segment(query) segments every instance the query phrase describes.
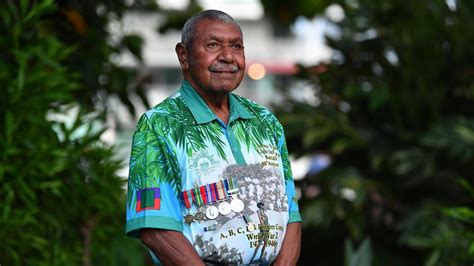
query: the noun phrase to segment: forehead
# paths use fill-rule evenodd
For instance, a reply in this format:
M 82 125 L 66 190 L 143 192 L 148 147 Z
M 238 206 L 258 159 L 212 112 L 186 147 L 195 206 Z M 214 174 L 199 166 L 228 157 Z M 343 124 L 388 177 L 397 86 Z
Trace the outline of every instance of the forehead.
M 231 41 L 242 41 L 243 39 L 242 34 L 238 26 L 233 23 L 207 19 L 203 19 L 196 24 L 195 31 L 195 40 L 219 39 Z

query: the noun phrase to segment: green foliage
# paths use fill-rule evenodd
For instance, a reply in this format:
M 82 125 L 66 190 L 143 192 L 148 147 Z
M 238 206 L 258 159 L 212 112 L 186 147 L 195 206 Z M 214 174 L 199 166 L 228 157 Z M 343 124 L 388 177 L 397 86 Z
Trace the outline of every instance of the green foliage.
M 372 265 L 372 252 L 370 239 L 365 239 L 357 250 L 354 250 L 354 248 L 352 244 L 349 240 L 346 240 L 345 245 L 345 258 L 344 256 L 345 261 L 344 265 L 347 266 L 365 266 Z
M 188 4 L 184 10 L 180 11 L 174 10 L 162 11 L 166 18 L 165 22 L 158 27 L 158 32 L 163 33 L 167 32 L 169 30 L 176 29 L 180 30 L 183 27 L 186 20 L 196 13 L 202 11 L 202 7 L 198 4 L 197 0 L 190 0 Z
M 81 90 L 75 92 L 74 97 L 86 110 L 93 110 L 98 106 L 107 111 L 107 100 L 111 97 L 116 97 L 127 107 L 131 114 L 135 116 L 135 108 L 130 99 L 131 94 L 138 97 L 145 106 L 149 108 L 144 89 L 145 79 L 138 78 L 136 69 L 119 66 L 115 59 L 123 52 L 128 52 L 135 58 L 137 65 L 142 63 L 141 49 L 143 41 L 139 35 L 123 32 L 121 19 L 126 11 L 133 9 L 153 11 L 158 10 L 158 6 L 153 1 L 134 1 L 133 5 L 121 0 L 107 1 L 56 1 L 56 11 L 44 18 L 47 29 L 66 45 L 75 47 L 72 53 L 67 57 L 65 62 L 72 71 L 80 74 L 78 80 L 81 86 Z
M 49 19 L 62 13 L 52 1 L 9 1 L 0 11 L 0 30 L 3 34 L 0 38 L 0 81 L 2 85 L 0 111 L 0 203 L 0 265 L 104 265 L 117 264 L 117 251 L 124 245 L 132 245 L 123 241 L 123 221 L 125 202 L 123 190 L 124 181 L 115 174 L 121 164 L 113 158 L 113 149 L 101 142 L 100 137 L 104 129 L 100 129 L 103 113 L 92 113 L 73 103 L 84 87 L 83 78 L 68 65 L 72 57 L 79 49 L 65 43 L 56 36 Z M 75 110 L 77 114 L 64 116 L 64 114 Z M 137 258 L 131 252 L 130 257 Z
M 299 1 L 277 0 L 261 0 L 261 2 L 264 7 L 266 14 L 274 18 L 276 23 L 288 26 L 299 16 L 303 16 L 308 18 L 312 18 L 319 12 L 329 5 L 332 2 L 329 0 L 322 0 L 318 1 L 304 0 Z
M 335 52 L 331 63 L 301 69 L 298 77 L 314 89 L 318 104 L 294 100 L 289 95 L 278 115 L 285 127 L 290 151 L 298 156 L 321 152 L 331 156 L 332 164 L 323 172 L 307 178 L 300 183 L 304 196 L 301 202 L 305 230 L 315 231 L 323 237 L 326 233 L 340 239 L 311 254 L 303 255 L 301 261 L 309 264 L 309 256 L 316 256 L 327 265 L 339 265 L 344 263 L 336 257 L 342 247 L 341 242 L 348 238 L 359 242 L 368 235 L 374 246 L 372 260 L 375 265 L 467 265 L 473 261 L 474 242 L 472 220 L 474 195 L 471 190 L 474 178 L 472 168 L 474 162 L 473 129 L 474 118 L 473 77 L 474 33 L 469 27 L 474 23 L 472 1 L 453 1 L 456 7 L 449 7 L 445 1 L 380 1 L 359 0 L 319 2 L 318 13 L 331 3 L 337 3 L 344 9 L 345 17 L 341 22 L 331 22 L 338 30 L 327 36 L 327 42 Z M 293 10 L 293 14 L 311 15 L 302 10 Z M 314 198 L 310 197 L 315 188 L 321 192 Z M 308 237 L 303 245 L 316 245 Z M 268 9 L 278 9 L 279 5 L 266 4 Z M 279 10 L 270 10 L 274 16 L 280 16 Z M 279 17 L 283 22 L 287 17 Z

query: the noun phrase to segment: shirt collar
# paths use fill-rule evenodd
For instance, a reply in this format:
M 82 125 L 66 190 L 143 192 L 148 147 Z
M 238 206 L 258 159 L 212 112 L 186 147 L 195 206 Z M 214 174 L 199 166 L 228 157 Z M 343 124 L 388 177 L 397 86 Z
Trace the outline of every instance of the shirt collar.
M 208 106 L 199 94 L 192 88 L 191 84 L 187 80 L 183 80 L 180 90 L 183 99 L 188 106 L 195 120 L 198 124 L 202 124 L 210 122 L 218 118 L 213 112 Z M 238 100 L 236 95 L 229 93 L 230 114 L 229 123 L 239 118 L 246 119 L 252 118 L 251 114 Z

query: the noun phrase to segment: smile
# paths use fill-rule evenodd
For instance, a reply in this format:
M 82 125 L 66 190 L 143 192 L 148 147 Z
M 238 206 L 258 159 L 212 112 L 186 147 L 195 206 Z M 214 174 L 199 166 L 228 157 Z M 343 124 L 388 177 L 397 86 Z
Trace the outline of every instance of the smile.
M 230 65 L 232 66 L 219 67 L 221 66 L 211 66 L 209 69 L 209 71 L 214 73 L 229 74 L 237 73 L 240 70 L 238 66 L 234 66 Z
M 238 72 L 236 71 L 210 71 L 212 72 L 222 74 L 233 74 Z

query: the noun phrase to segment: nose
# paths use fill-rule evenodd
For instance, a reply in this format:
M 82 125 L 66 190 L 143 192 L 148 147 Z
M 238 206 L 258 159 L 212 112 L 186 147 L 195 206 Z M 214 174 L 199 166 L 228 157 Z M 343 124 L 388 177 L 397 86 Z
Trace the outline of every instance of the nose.
M 225 46 L 223 46 L 220 54 L 219 55 L 218 59 L 220 62 L 229 63 L 233 63 L 234 61 L 234 57 L 232 49 L 227 45 Z

